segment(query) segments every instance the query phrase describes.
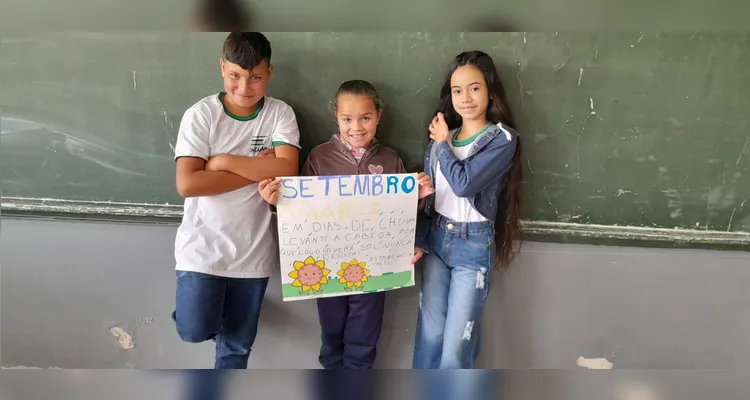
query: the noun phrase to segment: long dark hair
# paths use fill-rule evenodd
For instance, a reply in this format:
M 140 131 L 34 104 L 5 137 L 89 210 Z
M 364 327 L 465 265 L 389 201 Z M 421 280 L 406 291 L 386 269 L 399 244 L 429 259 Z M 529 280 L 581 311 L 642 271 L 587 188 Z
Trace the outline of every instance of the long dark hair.
M 438 111 L 444 114 L 447 125 L 450 130 L 457 128 L 463 123 L 459 114 L 453 109 L 451 93 L 451 78 L 456 69 L 463 66 L 475 66 L 483 75 L 488 89 L 489 101 L 486 113 L 486 119 L 494 124 L 501 123 L 513 130 L 513 134 L 517 135 L 515 122 L 507 102 L 504 88 L 500 80 L 495 64 L 489 55 L 481 51 L 467 51 L 456 56 L 448 73 L 440 93 L 440 100 Z M 523 169 L 521 141 L 516 137 L 516 148 L 511 167 L 503 181 L 497 214 L 495 243 L 498 264 L 503 267 L 507 267 L 514 257 L 513 242 L 522 243 L 521 221 L 523 200 Z

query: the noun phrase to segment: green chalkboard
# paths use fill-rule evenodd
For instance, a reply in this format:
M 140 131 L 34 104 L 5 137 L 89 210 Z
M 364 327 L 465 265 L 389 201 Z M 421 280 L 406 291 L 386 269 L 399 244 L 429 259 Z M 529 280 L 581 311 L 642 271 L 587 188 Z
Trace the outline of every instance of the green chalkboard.
M 590 35 L 546 33 L 429 34 L 423 33 L 270 33 L 276 69 L 269 94 L 287 101 L 296 110 L 303 135 L 304 154 L 336 131 L 330 113 L 331 97 L 342 80 L 357 78 L 373 81 L 387 104 L 379 138 L 400 152 L 410 170 L 420 169 L 430 120 L 447 66 L 454 55 L 465 49 L 482 49 L 493 55 L 509 94 L 526 150 L 527 220 L 569 226 L 619 226 L 723 232 L 750 232 L 750 79 L 750 42 L 747 34 L 676 34 L 628 33 Z M 5 205 L 20 198 L 180 205 L 174 186 L 173 146 L 182 112 L 197 100 L 222 89 L 218 63 L 224 34 L 66 34 L 3 36 L 0 49 L 0 112 L 1 116 L 0 183 Z

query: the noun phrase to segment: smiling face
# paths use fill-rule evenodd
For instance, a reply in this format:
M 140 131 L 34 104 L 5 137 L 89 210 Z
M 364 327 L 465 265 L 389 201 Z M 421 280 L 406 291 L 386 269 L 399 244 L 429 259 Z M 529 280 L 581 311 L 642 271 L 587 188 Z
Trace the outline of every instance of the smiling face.
M 470 65 L 458 67 L 451 76 L 451 92 L 452 104 L 455 110 L 461 117 L 464 121 L 471 120 L 480 120 L 486 118 L 486 112 L 489 102 L 489 94 L 486 82 L 484 76 L 480 70 L 474 66 Z
M 297 279 L 305 286 L 312 286 L 316 284 L 320 283 L 323 277 L 323 273 L 322 269 L 318 266 L 314 264 L 306 264 L 299 270 Z
M 322 290 L 322 285 L 328 284 L 328 278 L 327 276 L 330 272 L 330 270 L 326 269 L 324 260 L 316 260 L 310 256 L 303 261 L 295 261 L 293 264 L 293 270 L 289 272 L 288 276 L 293 279 L 292 283 L 292 287 L 301 288 L 302 292 L 307 292 L 311 290 L 318 291 Z
M 344 284 L 346 289 L 354 287 L 358 288 L 362 288 L 365 282 L 369 281 L 368 275 L 370 271 L 366 266 L 366 262 L 360 262 L 354 259 L 349 262 L 342 262 L 341 269 L 336 273 L 340 276 L 339 283 Z
M 264 61 L 250 70 L 244 69 L 238 65 L 222 59 L 220 61 L 222 75 L 224 83 L 224 89 L 227 94 L 224 98 L 226 107 L 233 113 L 237 115 L 244 116 L 250 115 L 255 109 L 256 105 L 266 93 L 267 86 L 273 70 L 273 66 L 268 64 Z
M 358 265 L 351 265 L 344 271 L 344 277 L 347 282 L 353 283 L 360 282 L 365 274 L 364 273 L 364 268 Z
M 372 142 L 375 136 L 378 124 L 382 113 L 377 110 L 371 98 L 365 95 L 349 94 L 342 94 L 337 97 L 336 112 L 336 118 L 338 123 L 340 136 L 343 140 L 355 147 L 364 148 L 368 147 Z

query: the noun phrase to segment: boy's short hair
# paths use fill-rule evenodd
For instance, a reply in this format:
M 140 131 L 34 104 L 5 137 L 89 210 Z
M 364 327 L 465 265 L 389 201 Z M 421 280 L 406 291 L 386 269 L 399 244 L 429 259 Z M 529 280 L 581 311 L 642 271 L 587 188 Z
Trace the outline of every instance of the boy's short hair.
M 232 32 L 227 37 L 223 46 L 223 58 L 227 61 L 237 65 L 246 70 L 250 70 L 265 61 L 267 65 L 270 65 L 271 55 L 271 45 L 267 38 L 260 32 Z

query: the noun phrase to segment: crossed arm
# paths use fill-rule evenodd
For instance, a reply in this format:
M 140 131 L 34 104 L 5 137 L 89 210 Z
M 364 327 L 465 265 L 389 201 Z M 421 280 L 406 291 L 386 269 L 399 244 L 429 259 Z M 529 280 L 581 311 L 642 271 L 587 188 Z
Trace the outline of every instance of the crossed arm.
M 212 157 L 207 161 L 200 158 L 190 157 L 178 157 L 177 164 L 176 181 L 178 193 L 183 197 L 210 196 L 229 192 L 262 180 L 282 176 L 291 176 L 297 174 L 299 159 L 299 151 L 296 147 L 289 145 L 282 145 L 275 148 L 272 155 L 252 157 L 225 154 Z

